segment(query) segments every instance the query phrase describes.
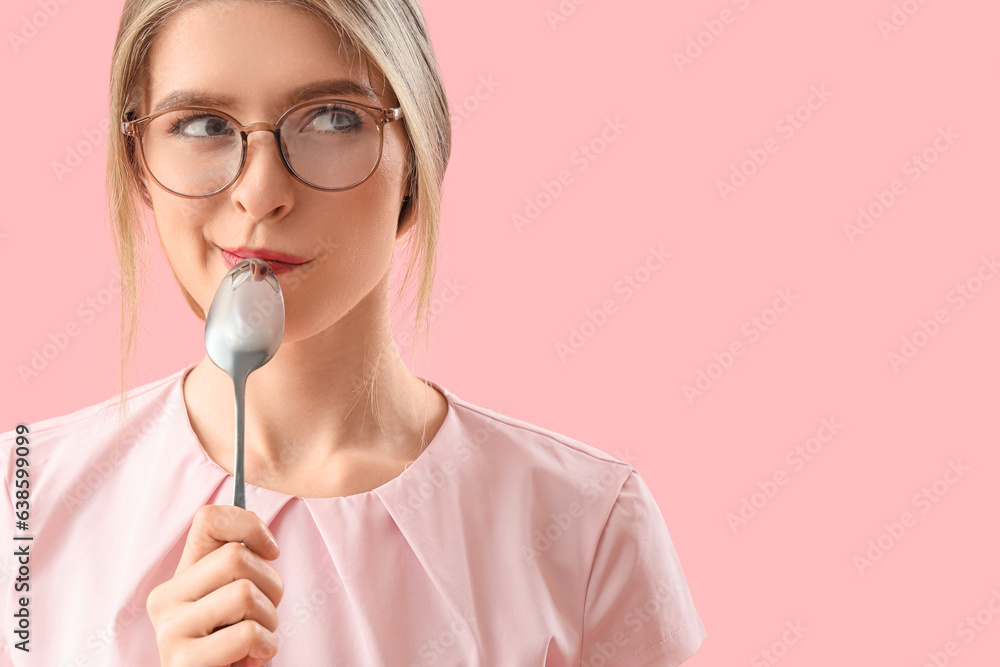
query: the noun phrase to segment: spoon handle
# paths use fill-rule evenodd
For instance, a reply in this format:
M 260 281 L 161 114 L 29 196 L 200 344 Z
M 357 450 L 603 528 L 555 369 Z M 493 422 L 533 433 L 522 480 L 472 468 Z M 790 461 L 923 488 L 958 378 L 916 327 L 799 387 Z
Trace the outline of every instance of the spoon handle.
M 245 509 L 244 458 L 244 440 L 245 390 L 248 373 L 235 373 L 234 380 L 236 419 L 236 441 L 234 471 L 234 505 Z M 271 667 L 273 662 L 269 661 L 262 667 Z M 244 662 L 240 661 L 234 665 L 242 666 Z
M 247 373 L 236 373 L 233 378 L 235 393 L 235 402 L 236 438 L 234 472 L 234 506 L 245 509 L 244 456 L 244 438 L 245 392 Z

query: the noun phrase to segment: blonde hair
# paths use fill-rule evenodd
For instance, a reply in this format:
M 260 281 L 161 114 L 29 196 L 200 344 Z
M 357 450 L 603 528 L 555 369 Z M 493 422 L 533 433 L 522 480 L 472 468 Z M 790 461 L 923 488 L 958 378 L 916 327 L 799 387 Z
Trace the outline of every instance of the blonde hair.
M 410 200 L 401 209 L 400 220 L 412 216 L 412 226 L 407 232 L 410 259 L 396 298 L 402 294 L 415 267 L 419 264 L 421 275 L 416 297 L 415 338 L 422 332 L 426 360 L 427 318 L 433 285 L 443 179 L 451 150 L 451 126 L 446 95 L 418 0 L 262 0 L 299 8 L 328 23 L 340 36 L 343 44 L 355 49 L 369 68 L 374 64 L 394 92 L 404 115 L 402 122 L 409 140 L 406 160 Z M 140 293 L 148 276 L 148 265 L 140 250 L 149 247 L 141 217 L 140 201 L 151 211 L 151 200 L 140 179 L 141 169 L 134 141 L 120 132 L 119 121 L 135 116 L 143 97 L 151 45 L 168 20 L 183 8 L 215 0 L 125 0 L 112 57 L 109 95 L 112 130 L 109 134 L 106 182 L 108 212 L 121 273 L 122 292 L 121 347 L 117 396 L 122 423 L 127 413 L 126 371 L 134 351 Z M 203 310 L 181 285 L 182 292 L 196 315 L 204 320 Z

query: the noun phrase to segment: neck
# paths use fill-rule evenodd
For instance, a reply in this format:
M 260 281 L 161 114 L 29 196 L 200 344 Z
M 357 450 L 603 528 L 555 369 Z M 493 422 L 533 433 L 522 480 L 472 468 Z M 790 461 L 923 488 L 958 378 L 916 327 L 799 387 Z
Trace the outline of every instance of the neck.
M 417 457 L 436 430 L 447 408 L 444 397 L 413 375 L 403 363 L 388 324 L 388 294 L 387 283 L 378 287 L 336 324 L 315 335 L 282 344 L 275 356 L 247 378 L 245 414 L 244 463 L 248 483 L 255 477 L 288 480 L 312 475 L 315 471 L 349 461 L 398 462 L 401 466 Z M 191 423 L 207 454 L 226 470 L 232 473 L 235 425 L 234 390 L 232 379 L 206 356 L 187 374 L 183 390 Z

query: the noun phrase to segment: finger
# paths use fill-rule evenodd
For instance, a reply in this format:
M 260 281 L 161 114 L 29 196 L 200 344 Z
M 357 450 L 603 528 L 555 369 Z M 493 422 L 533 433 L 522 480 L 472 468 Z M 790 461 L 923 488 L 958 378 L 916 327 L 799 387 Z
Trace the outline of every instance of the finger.
M 284 585 L 280 575 L 273 567 L 244 545 L 236 542 L 230 542 L 209 554 L 195 564 L 176 579 L 172 593 L 173 599 L 183 602 L 195 602 L 232 582 L 242 579 L 248 579 L 277 607 L 283 595 Z
M 206 636 L 223 628 L 234 625 L 244 620 L 253 620 L 271 632 L 277 632 L 279 620 L 276 608 L 257 586 L 247 579 L 242 579 L 230 583 L 214 591 L 197 601 L 185 607 L 184 616 L 171 619 L 170 628 L 171 635 L 188 638 L 198 638 Z
M 246 620 L 221 629 L 205 637 L 188 642 L 183 650 L 181 664 L 196 665 L 228 665 L 248 657 L 265 662 L 270 659 L 278 652 L 278 642 L 276 636 L 254 620 Z
M 206 505 L 199 508 L 193 518 L 183 552 L 175 572 L 175 576 L 184 571 L 213 551 L 230 542 L 241 542 L 263 558 L 274 559 L 280 554 L 272 535 L 263 522 L 254 512 L 239 507 L 223 505 Z

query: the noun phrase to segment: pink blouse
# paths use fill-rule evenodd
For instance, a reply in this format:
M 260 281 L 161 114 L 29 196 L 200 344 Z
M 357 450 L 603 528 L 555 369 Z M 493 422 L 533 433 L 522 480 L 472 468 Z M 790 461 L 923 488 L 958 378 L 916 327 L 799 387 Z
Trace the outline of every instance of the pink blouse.
M 370 491 L 344 497 L 302 498 L 246 484 L 246 506 L 263 520 L 277 539 L 282 555 L 270 562 L 284 580 L 273 667 L 312 666 L 673 667 L 690 658 L 706 635 L 662 515 L 641 476 L 630 465 L 571 438 L 468 403 L 432 381 L 448 401 L 447 417 L 425 450 L 399 476 Z M 182 378 L 194 365 L 131 391 L 130 437 L 117 438 L 112 400 L 28 426 L 29 515 L 27 531 L 16 528 L 16 433 L 0 435 L 0 460 L 6 493 L 0 503 L 0 522 L 4 530 L 0 667 L 159 666 L 155 634 L 144 607 L 151 589 L 174 576 L 195 511 L 203 504 L 232 504 L 233 478 L 206 454 L 191 427 L 182 393 Z M 27 597 L 27 640 L 19 633 L 23 597 Z

